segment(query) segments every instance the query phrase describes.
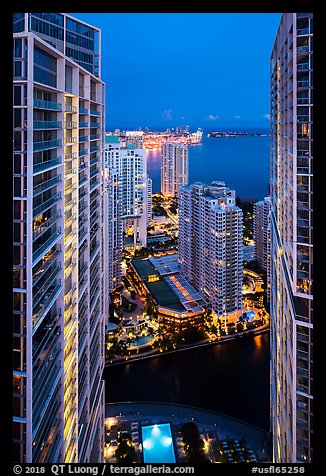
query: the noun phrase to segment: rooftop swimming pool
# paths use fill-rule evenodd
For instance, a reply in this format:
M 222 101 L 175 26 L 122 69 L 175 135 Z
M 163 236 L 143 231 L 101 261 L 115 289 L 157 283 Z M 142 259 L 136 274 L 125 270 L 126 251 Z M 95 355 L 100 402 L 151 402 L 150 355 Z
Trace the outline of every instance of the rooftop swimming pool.
M 174 449 L 171 431 L 171 427 L 169 423 L 159 424 L 146 426 L 142 426 L 142 442 L 144 463 L 174 463 L 176 462 Z

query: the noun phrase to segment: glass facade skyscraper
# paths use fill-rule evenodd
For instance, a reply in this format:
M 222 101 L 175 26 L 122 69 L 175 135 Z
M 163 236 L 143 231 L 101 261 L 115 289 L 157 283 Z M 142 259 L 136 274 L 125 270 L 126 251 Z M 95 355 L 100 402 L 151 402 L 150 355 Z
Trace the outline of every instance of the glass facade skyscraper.
M 298 462 L 311 462 L 313 457 L 312 439 L 313 391 L 313 180 L 313 15 L 309 13 L 286 13 L 282 16 L 271 57 L 271 203 L 271 277 L 271 424 L 273 435 L 274 461 L 283 463 Z
M 101 462 L 103 449 L 104 389 L 102 378 L 104 358 L 103 235 L 102 204 L 103 186 L 104 84 L 100 79 L 100 31 L 65 14 L 53 13 L 15 13 L 13 17 L 13 134 L 14 138 L 13 149 L 14 173 L 13 186 L 14 231 L 13 294 L 14 359 L 13 370 L 14 413 L 14 462 Z

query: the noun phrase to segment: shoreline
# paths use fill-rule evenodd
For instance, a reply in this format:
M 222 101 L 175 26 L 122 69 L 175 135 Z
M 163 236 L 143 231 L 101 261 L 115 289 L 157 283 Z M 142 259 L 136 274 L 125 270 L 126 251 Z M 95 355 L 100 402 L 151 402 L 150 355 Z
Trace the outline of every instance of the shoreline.
M 253 329 L 230 335 L 221 337 L 220 339 L 216 339 L 212 341 L 201 341 L 197 344 L 193 345 L 186 345 L 173 350 L 168 351 L 164 352 L 160 352 L 156 349 L 152 349 L 147 353 L 138 357 L 137 353 L 134 357 L 122 358 L 117 361 L 112 362 L 112 363 L 105 361 L 105 369 L 113 366 L 120 365 L 124 365 L 142 360 L 173 354 L 179 352 L 220 344 L 224 342 L 230 342 L 228 341 L 238 340 L 237 336 L 241 339 L 252 336 L 263 334 L 269 332 L 269 325 L 266 325 L 254 331 Z

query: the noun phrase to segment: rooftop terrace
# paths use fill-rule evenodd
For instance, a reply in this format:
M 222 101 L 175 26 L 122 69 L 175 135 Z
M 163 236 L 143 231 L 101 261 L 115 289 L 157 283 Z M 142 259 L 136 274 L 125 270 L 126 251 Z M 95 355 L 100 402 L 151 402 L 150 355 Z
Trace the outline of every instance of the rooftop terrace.
M 204 302 L 202 297 L 188 282 L 184 277 L 179 274 L 178 259 L 178 255 L 166 256 L 157 259 L 136 259 L 131 262 L 134 268 L 146 286 L 148 290 L 159 306 L 182 312 L 201 312 Z

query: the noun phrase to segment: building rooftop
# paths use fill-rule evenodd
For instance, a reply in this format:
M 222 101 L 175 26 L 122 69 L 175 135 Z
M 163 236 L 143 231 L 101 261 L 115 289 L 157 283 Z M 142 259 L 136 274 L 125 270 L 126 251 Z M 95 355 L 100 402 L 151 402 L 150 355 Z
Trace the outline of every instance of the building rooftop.
M 179 255 L 177 254 L 172 254 L 174 255 L 161 256 L 163 257 L 155 258 L 149 258 L 150 261 L 155 267 L 162 276 L 166 276 L 164 275 L 179 273 L 180 269 L 179 268 Z M 169 237 L 166 238 L 170 239 Z
M 119 143 L 120 141 L 120 137 L 115 135 L 106 135 L 105 138 L 105 143 Z
M 159 305 L 177 311 L 185 312 L 185 311 L 197 313 L 202 311 L 205 304 L 202 295 L 193 288 L 184 277 L 179 274 L 178 259 L 178 254 L 156 258 L 132 260 L 132 264 L 135 269 L 145 284 L 148 290 Z

